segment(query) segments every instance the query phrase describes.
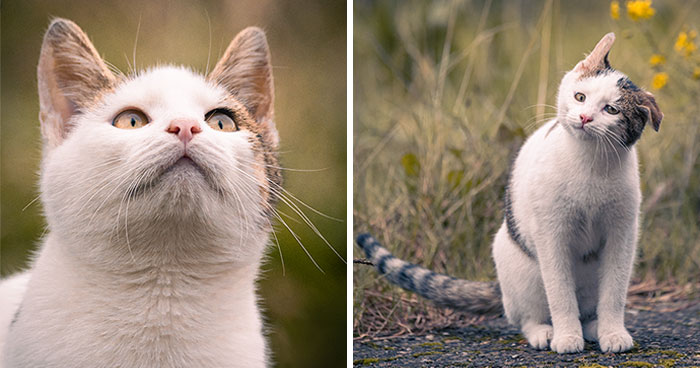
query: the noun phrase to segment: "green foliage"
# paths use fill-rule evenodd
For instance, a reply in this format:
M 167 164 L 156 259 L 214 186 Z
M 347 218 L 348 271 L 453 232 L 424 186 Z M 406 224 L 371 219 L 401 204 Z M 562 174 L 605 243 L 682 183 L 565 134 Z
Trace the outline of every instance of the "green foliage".
M 609 58 L 613 66 L 629 75 L 633 81 L 654 93 L 665 117 L 658 134 L 649 127 L 636 147 L 639 153 L 643 200 L 636 276 L 687 281 L 698 277 L 700 253 L 700 103 L 700 82 L 691 75 L 698 61 L 673 52 L 674 42 L 679 31 L 695 29 L 700 23 L 698 7 L 678 0 L 654 4 L 656 16 L 636 22 L 610 19 L 610 2 L 602 1 L 581 3 L 557 1 L 510 2 L 502 1 L 477 2 L 444 0 L 430 1 L 355 2 L 354 37 L 354 231 L 369 231 L 398 256 L 460 278 L 494 279 L 495 275 L 490 257 L 490 242 L 502 220 L 502 195 L 511 162 L 526 137 L 555 114 L 554 105 L 561 76 L 590 51 L 603 34 L 614 30 L 618 36 Z M 366 290 L 384 293 L 391 289 L 372 272 L 355 265 L 355 327 L 366 314 L 363 301 Z M 651 88 L 654 77 L 662 70 L 669 74 L 668 83 L 658 91 Z M 647 60 L 657 52 L 666 55 L 666 65 L 651 67 Z

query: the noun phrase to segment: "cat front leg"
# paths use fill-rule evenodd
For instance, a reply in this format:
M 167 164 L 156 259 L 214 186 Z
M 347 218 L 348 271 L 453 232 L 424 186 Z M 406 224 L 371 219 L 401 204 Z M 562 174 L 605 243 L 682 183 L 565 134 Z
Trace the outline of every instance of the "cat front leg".
M 572 262 L 567 241 L 554 237 L 544 237 L 538 243 L 536 240 L 539 265 L 543 280 L 551 317 L 553 329 L 553 334 L 550 348 L 558 353 L 570 353 L 582 351 L 584 346 L 582 328 L 579 318 L 579 309 L 576 297 Z
M 602 250 L 599 296 L 599 303 L 597 308 L 598 322 L 598 339 L 601 352 L 620 352 L 630 350 L 633 346 L 633 340 L 624 326 L 624 315 L 627 291 L 633 265 L 637 234 L 636 218 L 631 225 L 620 224 L 609 232 L 608 240 Z

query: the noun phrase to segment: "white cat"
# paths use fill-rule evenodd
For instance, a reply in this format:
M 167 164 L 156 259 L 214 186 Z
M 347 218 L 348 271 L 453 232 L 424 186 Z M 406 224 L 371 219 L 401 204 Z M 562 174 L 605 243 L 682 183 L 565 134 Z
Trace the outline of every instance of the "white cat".
M 0 362 L 6 367 L 264 367 L 269 361 L 257 299 L 255 282 L 271 228 L 270 222 L 281 180 L 277 162 L 278 137 L 273 121 L 273 85 L 269 51 L 264 33 L 259 28 L 247 28 L 235 37 L 212 72 L 206 78 L 180 67 L 157 67 L 130 77 L 112 74 L 81 29 L 70 20 L 54 19 L 44 38 L 38 68 L 41 130 L 44 142 L 40 189 L 49 230 L 29 272 L 5 281 L 0 287 Z
M 651 94 L 638 88 L 623 74 L 610 67 L 607 56 L 614 41 L 614 34 L 610 33 L 603 37 L 592 52 L 564 76 L 559 89 L 557 117 L 540 128 L 525 142 L 515 161 L 505 196 L 505 219 L 493 242 L 493 252 L 499 284 L 460 280 L 428 271 L 395 258 L 369 235 L 358 236 L 358 243 L 388 280 L 442 304 L 479 313 L 497 313 L 502 310 L 498 299 L 502 296 L 502 306 L 509 321 L 519 326 L 531 345 L 539 350 L 549 347 L 559 353 L 580 352 L 584 345 L 584 338 L 597 341 L 604 352 L 626 351 L 633 346 L 633 339 L 624 327 L 624 310 L 629 280 L 633 265 L 638 232 L 639 211 L 641 198 L 636 150 L 634 146 L 647 122 L 657 131 L 663 116 Z

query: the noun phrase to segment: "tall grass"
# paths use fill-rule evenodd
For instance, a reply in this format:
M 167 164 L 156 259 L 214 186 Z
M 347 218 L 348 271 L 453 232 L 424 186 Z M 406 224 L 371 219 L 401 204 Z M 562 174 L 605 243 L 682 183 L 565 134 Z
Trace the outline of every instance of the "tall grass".
M 606 32 L 615 31 L 619 38 L 610 55 L 612 66 L 628 74 L 633 81 L 650 90 L 654 75 L 664 70 L 670 77 L 666 86 L 653 91 L 665 116 L 659 134 L 648 128 L 638 145 L 644 202 L 636 277 L 686 282 L 700 276 L 700 161 L 699 107 L 700 81 L 693 79 L 693 68 L 698 65 L 698 56 L 685 57 L 672 49 L 678 32 L 700 25 L 698 3 L 668 2 L 653 5 L 657 12 L 651 19 L 634 22 L 623 17 L 614 21 L 609 14 L 610 2 L 510 1 L 435 1 L 355 2 L 354 47 L 354 214 L 355 232 L 370 231 L 395 254 L 440 272 L 471 279 L 495 279 L 489 244 L 502 220 L 502 194 L 511 161 L 528 134 L 552 117 L 559 80 Z M 381 295 L 395 302 L 400 296 L 366 266 L 355 265 L 355 334 L 368 333 L 364 319 L 371 314 L 368 305 L 377 306 L 372 296 Z M 393 303 L 379 325 L 390 325 L 399 319 Z M 665 55 L 666 63 L 653 69 L 647 61 L 654 52 Z M 355 258 L 363 256 L 356 247 Z

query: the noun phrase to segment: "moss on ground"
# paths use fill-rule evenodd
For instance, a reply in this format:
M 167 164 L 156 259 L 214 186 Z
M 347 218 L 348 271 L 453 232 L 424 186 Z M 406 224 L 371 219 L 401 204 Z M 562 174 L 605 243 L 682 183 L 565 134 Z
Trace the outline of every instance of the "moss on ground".
M 416 346 L 425 347 L 441 348 L 443 347 L 443 343 L 441 342 L 426 342 L 418 345 Z
M 365 366 L 370 365 L 381 362 L 386 362 L 395 360 L 399 358 L 399 356 L 393 356 L 395 357 L 381 358 L 371 358 L 357 359 L 353 361 L 353 365 L 360 365 Z
M 650 363 L 641 361 L 629 361 L 625 362 L 618 364 L 623 367 L 654 367 L 654 365 Z
M 416 357 L 418 357 L 430 355 L 441 354 L 443 353 L 436 351 L 426 351 L 428 352 L 423 352 L 415 353 L 411 356 Z

